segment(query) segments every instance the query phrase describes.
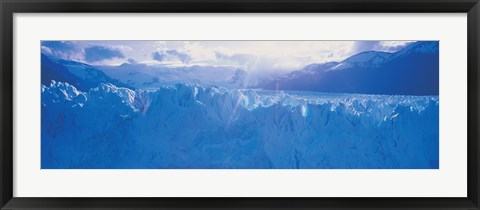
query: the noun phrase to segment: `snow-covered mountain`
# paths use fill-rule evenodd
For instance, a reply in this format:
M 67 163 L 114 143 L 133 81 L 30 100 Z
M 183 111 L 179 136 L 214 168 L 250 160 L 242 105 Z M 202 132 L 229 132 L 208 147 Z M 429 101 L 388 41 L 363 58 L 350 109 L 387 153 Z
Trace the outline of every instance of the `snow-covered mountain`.
M 117 85 L 117 86 L 133 88 L 133 87 L 111 78 L 105 74 L 101 71 L 90 65 L 82 63 L 60 59 L 42 54 L 41 57 L 41 83 L 44 85 L 50 85 L 51 81 L 58 81 L 67 82 L 73 85 L 78 89 L 83 91 L 87 91 L 91 88 L 97 87 L 100 83 L 111 83 Z
M 393 53 L 374 51 L 365 51 L 350 57 L 346 59 L 337 65 L 329 69 L 332 70 L 340 70 L 353 68 L 358 69 L 371 69 L 376 68 L 387 62 L 391 58 L 392 54 Z
M 423 41 L 410 44 L 397 52 L 393 53 L 374 51 L 367 51 L 352 56 L 340 62 L 330 62 L 322 64 L 313 64 L 306 66 L 303 70 L 292 72 L 275 79 L 262 87 L 265 89 L 298 90 L 304 90 L 326 92 L 351 93 L 380 94 L 415 95 L 438 95 L 439 71 L 439 47 L 437 41 Z
M 189 66 L 181 66 L 173 67 L 157 65 L 133 64 L 126 63 L 119 66 L 95 66 L 109 76 L 131 86 L 138 88 L 154 88 L 183 82 L 188 83 L 206 85 L 218 85 L 228 87 L 239 87 L 236 85 L 242 85 L 242 81 L 232 82 L 233 77 L 241 71 L 244 71 L 228 66 L 201 66 L 197 65 Z
M 235 87 L 244 88 L 246 86 L 245 81 L 246 77 L 247 79 L 248 73 L 246 71 L 239 69 L 237 69 L 232 77 L 230 78 L 229 83 L 235 86 Z
M 140 88 L 157 88 L 166 85 L 171 85 L 184 82 L 193 84 L 210 85 L 215 85 L 233 88 L 245 87 L 244 80 L 247 74 L 245 71 L 232 67 L 200 66 L 196 65 L 192 66 L 184 66 L 172 67 L 156 65 L 135 64 L 125 63 L 119 66 L 93 66 L 83 63 L 65 60 L 42 54 L 41 60 L 42 64 L 42 85 L 49 85 L 52 81 L 66 82 L 74 86 L 79 90 L 86 91 L 97 86 L 102 83 L 110 83 L 122 87 L 127 87 L 131 89 Z
M 295 92 L 229 89 L 180 84 L 162 87 L 157 90 L 133 90 L 106 83 L 86 91 L 80 91 L 72 85 L 62 82 L 54 82 L 42 88 L 42 152 L 41 165 L 43 169 L 54 168 L 338 168 L 438 168 L 438 121 L 438 97 L 361 95 L 353 94 L 325 94 L 301 91 Z

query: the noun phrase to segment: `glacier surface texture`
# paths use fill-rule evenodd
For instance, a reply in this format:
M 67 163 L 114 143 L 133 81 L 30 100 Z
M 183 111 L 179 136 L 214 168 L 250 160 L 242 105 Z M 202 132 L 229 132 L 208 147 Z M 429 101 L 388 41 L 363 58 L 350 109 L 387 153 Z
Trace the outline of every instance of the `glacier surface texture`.
M 53 82 L 49 85 L 42 85 L 42 169 L 94 169 L 98 168 L 163 169 L 252 169 L 256 168 L 265 169 L 333 169 L 422 168 L 435 169 L 439 167 L 438 152 L 439 140 L 439 96 L 397 96 L 350 94 L 330 94 L 302 91 L 271 91 L 247 89 L 231 89 L 183 84 L 172 85 L 153 90 L 140 89 L 136 90 L 116 86 L 110 83 L 102 83 L 97 87 L 82 92 L 66 82 Z

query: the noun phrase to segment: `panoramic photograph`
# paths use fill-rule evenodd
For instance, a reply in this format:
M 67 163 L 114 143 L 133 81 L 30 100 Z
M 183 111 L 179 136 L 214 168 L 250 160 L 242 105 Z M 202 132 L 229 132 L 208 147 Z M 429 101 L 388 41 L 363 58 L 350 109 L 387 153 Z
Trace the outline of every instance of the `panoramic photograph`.
M 41 40 L 41 169 L 439 169 L 439 41 L 392 40 L 324 41 L 272 41 L 142 40 Z

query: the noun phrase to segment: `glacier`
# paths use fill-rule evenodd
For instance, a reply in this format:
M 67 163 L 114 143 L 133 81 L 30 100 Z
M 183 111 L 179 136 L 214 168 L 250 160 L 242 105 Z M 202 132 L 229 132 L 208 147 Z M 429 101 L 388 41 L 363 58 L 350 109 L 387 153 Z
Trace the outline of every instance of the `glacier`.
M 132 89 L 105 82 L 88 90 L 80 90 L 66 82 L 52 82 L 48 85 L 42 85 L 41 122 L 41 169 L 48 169 L 439 169 L 439 96 L 409 96 L 324 93 L 301 91 L 285 91 L 250 89 L 231 89 L 215 86 L 204 86 L 184 83 L 149 89 Z

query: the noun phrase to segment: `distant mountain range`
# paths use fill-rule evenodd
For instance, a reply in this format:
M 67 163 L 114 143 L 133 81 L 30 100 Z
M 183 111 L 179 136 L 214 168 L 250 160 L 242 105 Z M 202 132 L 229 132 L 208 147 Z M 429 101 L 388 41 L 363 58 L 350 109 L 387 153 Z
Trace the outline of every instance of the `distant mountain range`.
M 198 84 L 204 86 L 216 85 L 230 88 L 234 88 L 238 87 L 236 83 L 241 84 L 241 81 L 232 81 L 234 76 L 236 73 L 236 68 L 228 66 L 201 66 L 197 65 L 187 66 L 166 66 L 158 65 L 132 64 L 125 63 L 118 66 L 93 66 L 110 77 L 129 85 L 139 88 L 157 88 L 166 85 L 172 85 L 182 83 Z M 243 78 L 238 78 L 239 80 Z
M 42 71 L 41 78 L 42 84 L 48 86 L 52 80 L 69 83 L 83 92 L 98 86 L 102 83 L 110 83 L 120 87 L 124 87 L 132 89 L 139 88 L 159 87 L 183 82 L 204 85 L 217 85 L 232 88 L 257 88 L 269 90 L 300 90 L 321 92 L 342 93 L 378 94 L 391 95 L 439 95 L 439 47 L 436 41 L 422 42 L 413 43 L 394 53 L 375 51 L 368 51 L 357 54 L 339 62 L 331 62 L 308 65 L 301 70 L 282 75 L 260 80 L 253 86 L 247 83 L 253 80 L 247 71 L 230 67 L 197 66 L 169 67 L 148 66 L 144 64 L 125 64 L 118 66 L 93 66 L 78 62 L 60 59 L 42 54 L 41 59 Z
M 382 94 L 393 95 L 439 95 L 439 46 L 437 41 L 423 41 L 413 43 L 407 46 L 398 52 L 392 53 L 376 51 L 367 51 L 352 56 L 340 62 L 331 62 L 319 64 L 311 64 L 299 71 L 295 71 L 277 78 L 272 81 L 266 83 L 262 88 L 272 90 L 276 89 L 285 90 L 301 90 L 325 92 L 342 93 Z
M 43 85 L 50 86 L 51 81 L 54 80 L 55 81 L 66 82 L 74 86 L 79 90 L 83 91 L 87 91 L 98 86 L 102 83 L 110 83 L 120 87 L 126 87 L 131 89 L 135 89 L 134 87 L 121 82 L 112 78 L 108 76 L 103 72 L 91 66 L 86 64 L 73 61 L 64 60 L 52 57 L 47 56 L 43 54 L 41 56 L 41 82 Z

